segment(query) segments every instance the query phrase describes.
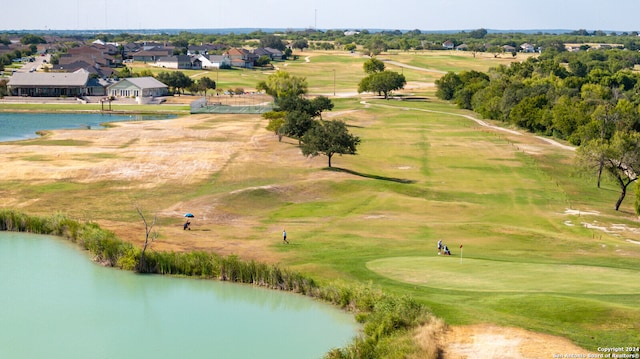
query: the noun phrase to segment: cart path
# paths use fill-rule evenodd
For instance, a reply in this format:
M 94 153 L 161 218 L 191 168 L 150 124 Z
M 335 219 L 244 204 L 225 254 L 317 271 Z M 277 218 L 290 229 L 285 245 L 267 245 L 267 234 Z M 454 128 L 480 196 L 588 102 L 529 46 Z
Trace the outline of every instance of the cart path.
M 411 111 L 409 110 L 417 111 L 440 114 L 463 117 L 473 121 L 484 127 L 518 136 L 523 136 L 524 134 L 518 131 L 498 126 L 492 125 L 482 120 L 469 115 L 450 112 L 433 110 L 422 109 L 380 104 L 372 104 L 364 100 L 359 102 L 366 107 L 369 106 L 376 106 L 380 107 L 393 108 L 405 111 Z M 555 140 L 537 135 L 532 135 L 536 138 L 553 146 L 571 151 L 575 151 L 575 147 L 563 144 Z

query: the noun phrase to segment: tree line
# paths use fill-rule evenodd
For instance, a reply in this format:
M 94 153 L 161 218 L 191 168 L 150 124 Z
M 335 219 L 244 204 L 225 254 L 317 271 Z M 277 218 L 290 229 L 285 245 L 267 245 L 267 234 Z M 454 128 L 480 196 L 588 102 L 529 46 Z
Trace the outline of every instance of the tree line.
M 371 55 L 376 55 L 389 50 L 444 50 L 442 44 L 446 41 L 451 41 L 455 46 L 466 44 L 469 51 L 488 51 L 498 55 L 503 52 L 502 46 L 507 45 L 517 48 L 524 43 L 530 43 L 541 49 L 564 48 L 564 44 L 582 44 L 586 49 L 593 43 L 611 44 L 616 47 L 632 50 L 640 50 L 640 39 L 637 31 L 625 32 L 606 32 L 601 30 L 589 31 L 582 29 L 564 33 L 542 32 L 531 33 L 521 32 L 492 32 L 482 28 L 469 31 L 455 31 L 427 32 L 416 29 L 408 31 L 392 30 L 376 31 L 352 29 L 338 29 L 320 30 L 316 29 L 290 30 L 269 32 L 261 30 L 239 33 L 230 32 L 222 33 L 183 31 L 176 33 L 143 34 L 126 32 L 97 34 L 92 33 L 71 35 L 67 34 L 58 34 L 54 31 L 50 31 L 45 34 L 63 37 L 67 46 L 94 40 L 122 43 L 149 41 L 169 42 L 176 46 L 178 53 L 186 53 L 185 49 L 190 45 L 211 44 L 223 44 L 226 48 L 248 46 L 272 47 L 285 51 L 284 42 L 288 43 L 290 48 L 302 50 L 307 48 L 316 49 L 334 49 L 353 51 L 358 48 Z M 24 45 L 44 43 L 43 34 L 17 33 L 0 33 L 0 43 L 11 35 L 20 36 Z
M 556 137 L 578 146 L 577 164 L 584 169 L 591 170 L 597 177 L 599 187 L 602 174 L 609 174 L 621 190 L 615 207 L 618 211 L 630 184 L 637 181 L 640 167 L 640 74 L 633 70 L 640 62 L 639 52 L 616 49 L 569 52 L 549 49 L 538 56 L 506 66 L 502 65 L 491 69 L 486 73 L 475 71 L 450 72 L 436 81 L 438 98 L 455 102 L 460 108 L 472 110 L 484 117 L 517 126 L 538 134 Z

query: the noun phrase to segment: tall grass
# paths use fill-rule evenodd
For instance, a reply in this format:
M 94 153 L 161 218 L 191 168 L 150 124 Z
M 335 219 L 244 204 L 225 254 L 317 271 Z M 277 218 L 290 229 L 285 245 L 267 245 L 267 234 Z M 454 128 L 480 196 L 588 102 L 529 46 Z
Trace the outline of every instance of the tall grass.
M 0 212 L 0 230 L 59 236 L 78 244 L 94 255 L 94 260 L 100 264 L 123 269 L 165 275 L 180 275 L 213 279 L 249 284 L 298 293 L 322 300 L 354 313 L 356 318 L 363 326 L 363 331 L 346 348 L 334 349 L 327 354 L 326 358 L 404 358 L 427 352 L 419 348 L 413 337 L 416 329 L 431 320 L 432 316 L 424 306 L 408 296 L 395 296 L 374 288 L 370 285 L 334 284 L 321 286 L 312 279 L 300 273 L 252 260 L 244 261 L 235 256 L 222 257 L 214 253 L 198 251 L 184 253 L 151 251 L 145 254 L 145 266 L 139 267 L 141 250 L 117 238 L 113 232 L 102 229 L 95 223 L 81 223 L 60 214 L 44 217 L 33 216 L 3 208 Z M 437 353 L 435 340 L 428 352 Z M 435 358 L 436 354 L 419 357 L 424 358 Z

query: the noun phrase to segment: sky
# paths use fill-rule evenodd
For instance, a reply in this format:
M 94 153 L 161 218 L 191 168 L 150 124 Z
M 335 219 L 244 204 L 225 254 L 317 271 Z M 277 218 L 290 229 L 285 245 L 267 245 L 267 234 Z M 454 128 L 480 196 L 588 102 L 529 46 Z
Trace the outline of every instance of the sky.
M 2 6 L 0 17 L 0 30 L 94 30 L 117 29 L 209 29 L 222 28 L 295 29 L 304 28 L 352 30 L 367 29 L 412 30 L 416 29 L 428 31 L 447 30 L 470 30 L 482 28 L 500 30 L 551 30 L 558 29 L 577 30 L 581 29 L 623 32 L 640 31 L 640 23 L 637 19 L 640 12 L 640 0 L 617 0 L 613 2 L 598 0 L 407 0 L 400 1 L 376 0 L 200 0 L 193 1 L 173 0 L 28 0 L 24 1 L 10 1 Z

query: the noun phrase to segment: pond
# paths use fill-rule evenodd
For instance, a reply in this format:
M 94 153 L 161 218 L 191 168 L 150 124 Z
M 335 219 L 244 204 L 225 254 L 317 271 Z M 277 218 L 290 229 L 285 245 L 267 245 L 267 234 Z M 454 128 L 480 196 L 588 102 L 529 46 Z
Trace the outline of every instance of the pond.
M 0 358 L 263 358 L 320 358 L 332 348 L 345 346 L 357 334 L 358 326 L 351 315 L 303 296 L 244 285 L 213 281 L 138 274 L 100 266 L 92 262 L 85 253 L 71 243 L 55 237 L 8 232 L 0 233 Z
M 42 130 L 71 129 L 104 128 L 100 124 L 111 122 L 152 120 L 177 118 L 173 115 L 126 115 L 104 114 L 97 113 L 89 114 L 57 113 L 8 113 L 0 112 L 0 142 L 14 141 L 39 137 L 36 132 Z

